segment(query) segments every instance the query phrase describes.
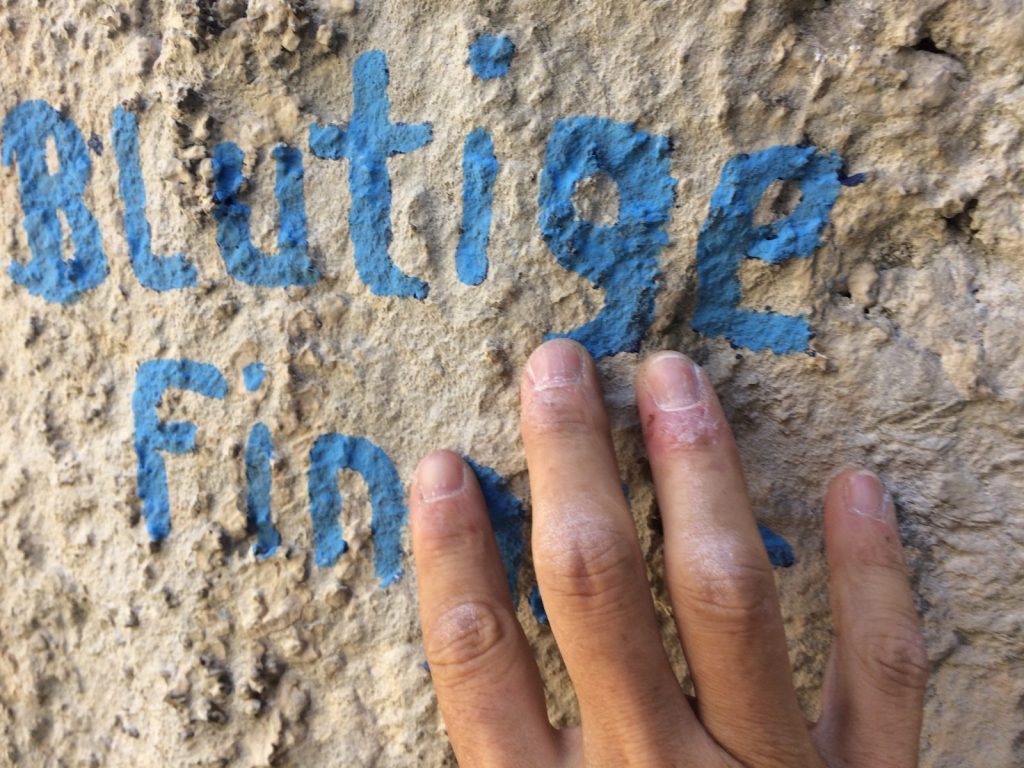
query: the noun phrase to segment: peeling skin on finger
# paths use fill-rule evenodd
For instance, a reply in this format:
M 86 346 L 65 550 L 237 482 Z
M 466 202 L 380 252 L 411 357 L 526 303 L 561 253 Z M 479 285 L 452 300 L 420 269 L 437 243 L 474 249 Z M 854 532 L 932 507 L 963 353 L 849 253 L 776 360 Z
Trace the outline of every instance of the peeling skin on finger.
M 884 499 L 882 507 L 877 509 L 859 507 L 851 504 L 847 507 L 853 514 L 863 517 L 890 527 L 895 527 L 895 522 L 891 511 L 893 504 L 891 494 L 886 490 L 884 494 Z
M 717 440 L 721 430 L 722 420 L 718 411 L 710 406 L 711 388 L 704 373 L 699 371 L 696 378 L 698 395 L 695 401 L 687 405 L 657 406 L 647 418 L 645 427 L 649 434 L 655 434 L 659 441 L 669 445 L 684 447 L 713 444 Z M 653 394 L 647 393 L 656 404 Z
M 654 429 L 671 444 L 682 447 L 691 447 L 716 443 L 720 430 L 721 420 L 704 404 L 699 404 L 675 411 L 653 415 L 649 418 L 648 427 Z

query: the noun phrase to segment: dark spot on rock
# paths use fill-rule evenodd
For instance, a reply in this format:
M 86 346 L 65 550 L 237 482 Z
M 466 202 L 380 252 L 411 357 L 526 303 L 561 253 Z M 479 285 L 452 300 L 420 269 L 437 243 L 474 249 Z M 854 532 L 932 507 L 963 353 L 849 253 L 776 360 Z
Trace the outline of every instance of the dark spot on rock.
M 948 55 L 947 52 L 939 48 L 930 36 L 925 36 L 918 41 L 913 47 L 914 50 L 942 55 Z
M 948 50 L 941 48 L 930 35 L 927 33 L 917 41 L 910 49 L 916 51 L 948 58 L 962 65 L 962 62 L 958 56 Z
M 965 203 L 963 208 L 958 212 L 950 216 L 945 218 L 948 229 L 953 232 L 963 234 L 971 238 L 978 231 L 978 227 L 974 226 L 972 219 L 972 215 L 978 206 L 978 198 L 971 198 Z
M 203 95 L 194 88 L 190 87 L 185 87 L 179 94 L 176 100 L 176 105 L 178 109 L 185 113 L 195 113 L 200 111 L 206 102 Z

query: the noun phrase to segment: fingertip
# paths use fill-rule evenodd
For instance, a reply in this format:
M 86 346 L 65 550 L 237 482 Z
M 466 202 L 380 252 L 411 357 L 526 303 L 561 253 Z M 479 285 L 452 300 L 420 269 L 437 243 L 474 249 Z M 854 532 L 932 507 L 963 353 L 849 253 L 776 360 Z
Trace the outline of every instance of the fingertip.
M 535 349 L 528 358 L 523 374 L 523 387 L 535 391 L 541 391 L 575 385 L 583 382 L 588 368 L 593 362 L 584 346 L 569 338 L 556 338 L 544 342 Z
M 410 490 L 410 520 L 417 589 L 425 652 L 441 709 L 454 749 L 463 764 L 494 764 L 520 744 L 529 744 L 531 749 L 544 750 L 551 739 L 540 680 L 522 630 L 518 627 L 505 573 L 483 495 L 472 467 L 456 452 L 437 449 L 421 459 Z
M 852 466 L 841 471 L 831 482 L 826 498 L 826 525 L 842 525 L 880 529 L 898 530 L 893 499 L 881 478 L 874 472 L 864 467 Z
M 410 523 L 414 555 L 420 560 L 442 553 L 467 530 L 474 530 L 482 526 L 486 516 L 481 499 L 469 492 L 475 488 L 475 477 L 469 466 L 457 453 L 447 450 L 436 450 L 424 457 L 417 467 L 410 492 Z
M 459 455 L 449 450 L 434 450 L 422 459 L 416 469 L 414 483 L 416 496 L 424 503 L 431 503 L 454 497 L 462 493 L 467 486 L 468 466 Z
M 709 448 L 720 442 L 718 438 L 728 433 L 722 412 L 713 388 L 704 370 L 687 356 L 677 351 L 665 350 L 652 355 L 641 364 L 636 383 L 636 398 L 649 451 L 675 453 L 678 449 L 688 453 L 695 448 Z
M 654 352 L 647 356 L 641 363 L 638 370 L 640 378 L 646 377 L 654 366 L 665 360 L 678 360 L 684 362 L 698 370 L 702 370 L 700 366 L 690 357 L 681 351 L 666 349 Z

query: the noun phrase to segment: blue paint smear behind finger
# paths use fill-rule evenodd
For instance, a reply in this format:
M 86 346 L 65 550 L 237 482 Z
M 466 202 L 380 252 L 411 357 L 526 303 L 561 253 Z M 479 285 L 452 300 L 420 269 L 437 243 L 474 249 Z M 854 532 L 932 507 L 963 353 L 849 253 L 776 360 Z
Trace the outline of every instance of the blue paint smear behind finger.
M 23 223 L 32 257 L 28 263 L 12 262 L 8 268 L 12 279 L 46 301 L 64 304 L 77 300 L 81 295 L 102 283 L 109 271 L 97 222 L 84 203 L 82 196 L 91 171 L 91 163 L 85 141 L 78 127 L 42 100 L 22 102 L 7 113 L 3 123 L 2 161 L 6 167 L 17 159 L 19 194 L 24 216 Z M 74 255 L 64 259 L 62 227 L 58 211 L 63 213 L 71 232 Z M 59 160 L 59 169 L 51 176 L 47 166 L 47 141 L 52 136 Z
M 720 182 L 711 199 L 709 215 L 702 227 L 697 246 L 698 304 L 692 323 L 694 330 L 706 336 L 723 336 L 735 344 L 755 351 L 766 350 L 781 354 L 805 351 L 809 348 L 810 328 L 805 319 L 771 312 L 758 312 L 740 308 L 742 289 L 738 272 L 744 259 L 755 258 L 774 264 L 787 259 L 809 257 L 820 244 L 820 238 L 840 191 L 841 158 L 837 154 L 820 155 L 814 147 L 777 146 L 752 154 L 741 154 L 729 160 L 723 168 Z M 765 191 L 775 180 L 796 180 L 803 196 L 793 213 L 761 227 L 754 224 L 754 213 Z
M 795 562 L 795 555 L 789 543 L 781 536 L 764 525 L 758 524 L 758 530 L 769 557 L 771 565 L 777 567 L 791 567 Z
M 529 602 L 532 613 L 536 621 L 540 624 L 545 625 L 549 624 L 549 620 L 538 585 L 534 585 L 529 595 Z
M 475 76 L 483 80 L 501 78 L 507 76 L 516 50 L 514 43 L 506 36 L 482 35 L 471 44 L 469 50 L 469 63 Z
M 479 483 L 487 508 L 492 529 L 496 539 L 499 552 L 514 606 L 518 600 L 518 575 L 523 553 L 523 527 L 524 515 L 523 504 L 509 489 L 504 479 L 494 470 L 478 463 L 468 456 L 463 457 L 472 469 Z
M 606 293 L 603 307 L 592 321 L 566 334 L 554 333 L 546 337 L 568 336 L 583 344 L 595 358 L 639 350 L 641 340 L 653 320 L 659 268 L 657 256 L 669 241 L 665 229 L 674 200 L 676 183 L 670 174 L 668 139 L 639 131 L 633 125 L 591 116 L 579 116 L 558 121 L 553 128 L 547 144 L 539 197 L 541 231 L 545 241 L 561 266 L 583 276 Z M 580 218 L 572 200 L 578 182 L 603 171 L 617 184 L 620 204 L 617 222 L 612 226 L 600 226 Z
M 404 274 L 390 259 L 389 251 L 392 235 L 390 220 L 391 208 L 391 185 L 387 162 L 390 156 L 409 153 L 432 141 L 432 129 L 429 123 L 409 125 L 389 122 L 390 103 L 387 94 L 389 75 L 386 56 L 380 51 L 370 51 L 357 58 L 353 72 L 354 108 L 351 120 L 346 127 L 310 125 L 308 142 L 315 156 L 326 159 L 348 159 L 351 202 L 349 222 L 357 269 L 361 279 L 375 295 L 426 298 L 429 286 L 420 279 Z
M 468 135 L 464 143 L 463 160 L 463 207 L 461 233 L 456 252 L 456 267 L 459 280 L 468 285 L 479 285 L 486 277 L 488 270 L 487 249 L 491 226 L 493 202 L 493 190 L 499 167 L 489 132 L 482 128 L 477 128 Z
M 229 274 L 237 280 L 252 285 L 268 287 L 281 287 L 312 284 L 319 280 L 319 272 L 309 259 L 301 151 L 279 144 L 271 151 L 276 163 L 275 197 L 279 207 L 278 255 L 264 255 L 251 241 L 250 226 L 251 208 L 238 200 L 245 177 L 241 174 L 245 154 L 232 142 L 223 142 L 214 149 L 212 164 L 216 184 L 214 216 L 218 223 L 217 242 Z
M 187 390 L 213 399 L 224 399 L 228 389 L 226 380 L 214 366 L 187 360 L 153 360 L 142 363 L 137 373 L 135 389 L 132 398 L 132 408 L 135 425 L 135 448 L 137 459 L 138 494 L 143 504 L 143 513 L 151 539 L 158 541 L 164 539 L 170 531 L 170 509 L 166 469 L 160 450 L 177 455 L 195 450 L 196 424 L 189 422 L 160 422 L 155 411 L 167 389 Z
M 365 438 L 329 433 L 318 438 L 311 449 L 308 484 L 316 563 L 320 567 L 331 567 L 349 547 L 343 537 L 340 517 L 343 505 L 343 499 L 338 486 L 338 472 L 348 468 L 361 474 L 370 492 L 372 512 L 371 529 L 373 539 L 375 571 L 383 589 L 401 577 L 403 554 L 401 543 L 401 532 L 407 517 L 402 483 L 390 459 L 384 451 Z
M 146 215 L 146 193 L 141 171 L 139 155 L 139 132 L 135 115 L 119 105 L 112 113 L 112 138 L 119 169 L 119 191 L 125 207 L 124 224 L 130 259 L 134 271 L 141 285 L 156 291 L 164 291 L 197 285 L 197 272 L 195 266 L 186 259 L 183 253 L 163 257 L 155 255 L 151 248 L 151 228 Z

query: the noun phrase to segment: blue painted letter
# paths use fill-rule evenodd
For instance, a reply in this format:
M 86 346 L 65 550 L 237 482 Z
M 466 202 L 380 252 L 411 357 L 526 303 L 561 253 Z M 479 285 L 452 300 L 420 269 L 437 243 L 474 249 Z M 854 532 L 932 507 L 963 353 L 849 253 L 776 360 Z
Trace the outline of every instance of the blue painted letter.
M 132 404 L 135 426 L 135 449 L 137 457 L 137 472 L 138 492 L 143 504 L 143 512 L 151 539 L 158 541 L 166 537 L 170 529 L 170 512 L 166 470 L 160 451 L 178 454 L 190 453 L 195 447 L 196 425 L 190 422 L 162 422 L 157 418 L 156 410 L 166 390 L 173 388 L 192 391 L 209 398 L 222 399 L 227 395 L 227 381 L 214 366 L 187 360 L 151 360 L 143 363 L 138 370 Z
M 372 508 L 371 531 L 373 536 L 375 572 L 384 588 L 402 576 L 401 530 L 407 516 L 402 483 L 392 463 L 384 451 L 365 438 L 329 433 L 318 438 L 311 449 L 308 483 L 316 562 L 319 567 L 330 567 L 348 548 L 343 538 L 340 520 L 343 502 L 338 486 L 337 472 L 351 468 L 362 476 L 370 491 Z
M 303 167 L 301 153 L 298 149 L 279 144 L 271 151 L 276 163 L 275 195 L 279 208 L 278 255 L 267 256 L 252 244 L 249 225 L 250 207 L 240 202 L 238 196 L 244 179 L 242 172 L 244 154 L 234 143 L 226 142 L 215 147 L 212 161 L 216 187 L 214 216 L 218 222 L 217 241 L 229 274 L 236 279 L 247 284 L 268 287 L 283 287 L 293 285 L 308 285 L 316 282 L 320 276 L 308 255 L 307 226 L 303 185 Z
M 492 217 L 493 189 L 499 167 L 489 132 L 482 128 L 477 128 L 468 135 L 464 144 L 463 165 L 463 207 L 460 239 L 456 253 L 456 264 L 459 280 L 468 285 L 479 285 L 486 277 L 488 269 L 487 248 Z
M 125 208 L 125 231 L 131 264 L 138 279 L 143 286 L 158 291 L 164 291 L 197 285 L 197 274 L 195 266 L 186 259 L 183 253 L 163 257 L 154 255 L 151 248 L 151 228 L 146 216 L 146 193 L 141 171 L 139 155 L 139 133 L 135 115 L 119 105 L 112 113 L 112 138 L 119 167 L 119 189 Z
M 309 131 L 310 148 L 317 157 L 328 159 L 348 158 L 351 205 L 349 221 L 357 269 L 362 280 L 375 295 L 425 298 L 429 289 L 426 283 L 401 271 L 390 259 L 389 248 L 392 238 L 390 221 L 391 187 L 386 158 L 399 154 L 409 153 L 432 141 L 430 123 L 408 125 L 390 122 L 387 89 L 389 78 L 386 56 L 380 51 L 369 51 L 356 60 L 353 74 L 354 88 L 354 111 L 348 127 L 311 125 Z
M 9 272 L 14 281 L 26 287 L 30 293 L 51 302 L 70 303 L 101 283 L 109 272 L 96 220 L 81 199 L 90 174 L 91 164 L 85 142 L 77 126 L 70 120 L 63 117 L 46 102 L 38 100 L 21 103 L 8 113 L 3 123 L 3 163 L 8 166 L 17 158 L 19 192 L 32 259 L 27 263 L 11 262 Z M 63 211 L 71 231 L 74 256 L 65 260 L 62 253 L 62 226 L 57 213 Z M 59 170 L 51 176 L 47 167 L 47 140 L 53 138 L 60 163 Z
M 640 132 L 631 124 L 613 122 L 603 118 L 580 116 L 556 122 L 548 141 L 539 197 L 541 230 L 545 240 L 560 265 L 583 276 L 605 291 L 605 305 L 593 320 L 565 335 L 582 343 L 595 358 L 638 350 L 643 336 L 653 319 L 658 268 L 657 254 L 669 243 L 664 228 L 673 205 L 676 182 L 670 177 L 669 144 L 667 138 Z M 620 202 L 617 222 L 612 226 L 598 226 L 579 217 L 572 200 L 577 183 L 599 172 L 607 173 L 617 185 Z
M 719 185 L 712 196 L 709 215 L 702 227 L 697 248 L 697 265 L 699 282 L 698 305 L 692 323 L 694 330 L 707 336 L 723 336 L 736 344 L 755 351 L 768 349 L 779 355 L 808 349 L 810 335 L 809 325 L 803 318 L 738 308 L 743 294 L 737 271 L 745 258 L 757 258 L 773 264 L 789 258 L 809 257 L 819 245 L 819 238 L 840 191 L 841 158 L 837 154 L 819 155 L 814 147 L 777 146 L 750 155 L 742 154 L 730 159 L 723 168 Z M 791 214 L 765 226 L 754 226 L 754 213 L 766 189 L 774 180 L 797 180 L 802 194 L 800 202 Z
M 253 547 L 253 552 L 257 558 L 262 559 L 273 555 L 282 539 L 273 524 L 271 513 L 271 496 L 272 478 L 271 474 L 272 442 L 269 429 L 262 423 L 256 423 L 250 432 L 246 447 L 245 464 L 247 491 L 247 524 L 250 530 L 256 532 L 257 540 Z

